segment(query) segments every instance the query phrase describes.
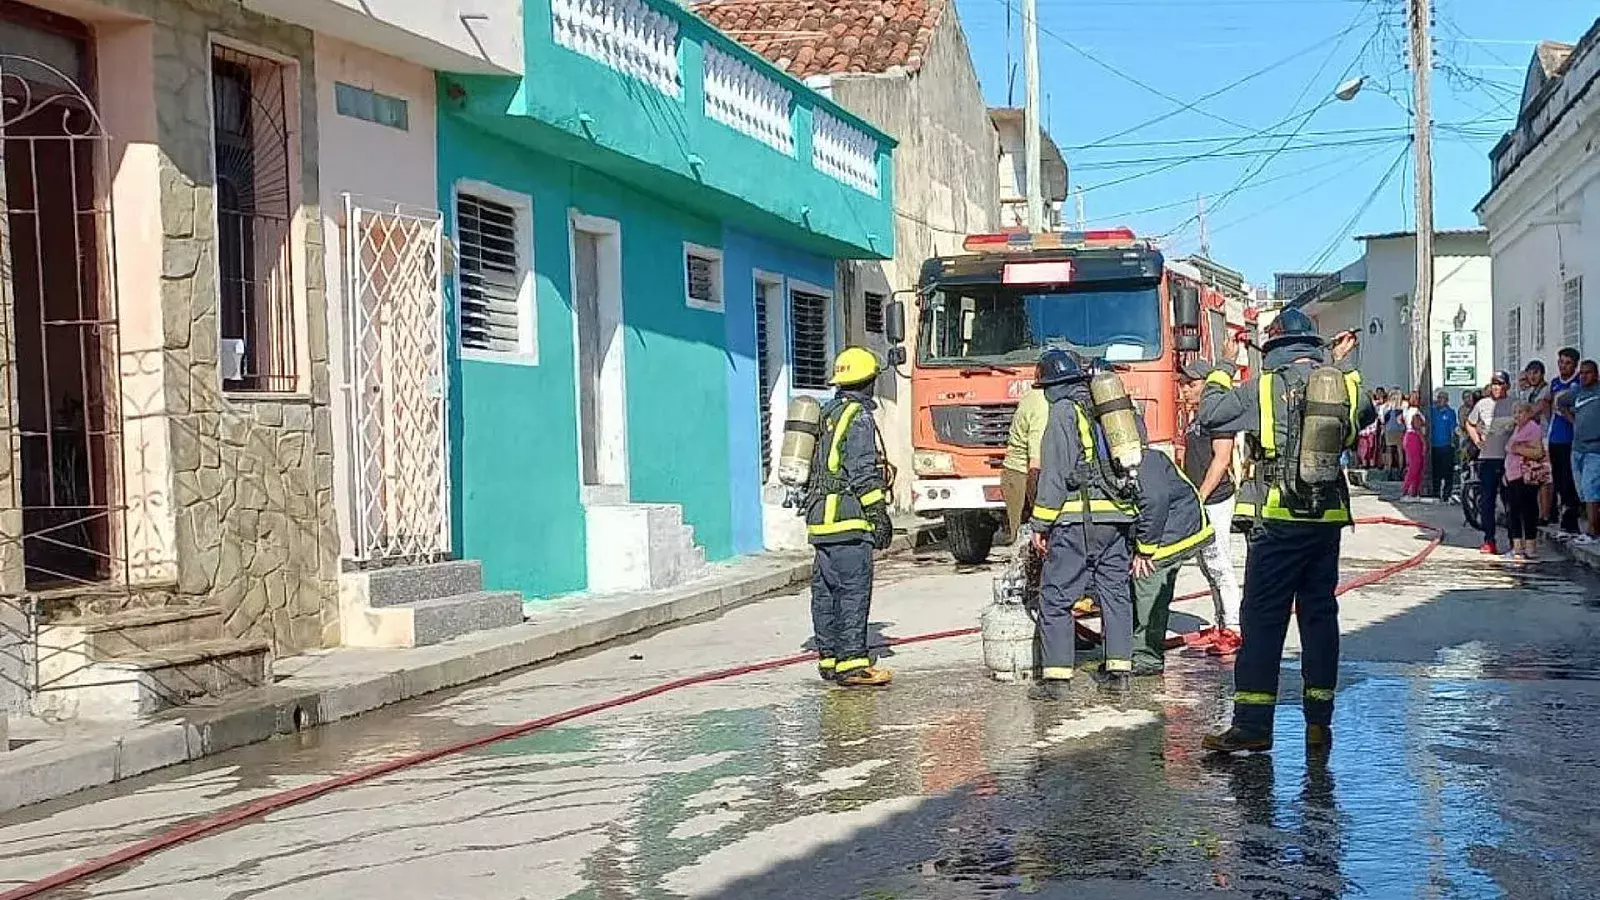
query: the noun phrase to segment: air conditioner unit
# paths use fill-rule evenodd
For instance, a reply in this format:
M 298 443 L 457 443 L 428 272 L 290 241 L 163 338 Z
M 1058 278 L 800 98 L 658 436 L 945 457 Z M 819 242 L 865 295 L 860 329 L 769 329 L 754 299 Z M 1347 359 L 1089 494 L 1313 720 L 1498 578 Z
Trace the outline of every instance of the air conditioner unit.
M 243 338 L 222 339 L 220 343 L 219 366 L 220 376 L 223 381 L 236 381 L 244 378 L 244 366 L 247 350 L 246 342 Z

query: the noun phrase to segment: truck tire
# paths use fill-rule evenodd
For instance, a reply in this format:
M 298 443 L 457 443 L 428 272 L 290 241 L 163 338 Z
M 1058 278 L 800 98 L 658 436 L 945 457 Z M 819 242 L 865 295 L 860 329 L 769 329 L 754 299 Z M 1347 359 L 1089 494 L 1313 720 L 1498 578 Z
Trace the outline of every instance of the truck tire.
M 945 525 L 948 548 L 958 563 L 968 565 L 980 564 L 986 561 L 993 546 L 997 525 L 993 515 L 982 511 L 969 511 L 945 515 Z

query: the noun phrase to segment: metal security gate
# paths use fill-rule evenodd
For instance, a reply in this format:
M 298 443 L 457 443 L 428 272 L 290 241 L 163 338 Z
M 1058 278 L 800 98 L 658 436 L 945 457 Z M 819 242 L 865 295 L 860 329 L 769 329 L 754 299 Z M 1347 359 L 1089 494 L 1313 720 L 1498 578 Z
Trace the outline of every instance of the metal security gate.
M 437 211 L 366 205 L 345 195 L 345 308 L 351 519 L 355 561 L 368 564 L 429 562 L 445 557 L 450 549 L 442 281 L 442 218 Z
M 87 29 L 70 20 L 37 12 L 38 21 L 13 19 L 0 46 L 0 270 L 0 335 L 7 361 L 2 382 L 11 414 L 3 417 L 4 470 L 16 487 L 0 504 L 21 506 L 20 535 L 7 528 L 0 540 L 21 543 L 25 586 L 31 591 L 66 590 L 104 582 L 126 585 L 128 560 L 123 495 L 122 413 L 118 379 L 120 358 L 108 172 L 109 140 L 82 80 L 87 77 L 90 45 Z M 10 39 L 26 45 L 45 36 L 57 42 L 50 62 L 5 52 Z

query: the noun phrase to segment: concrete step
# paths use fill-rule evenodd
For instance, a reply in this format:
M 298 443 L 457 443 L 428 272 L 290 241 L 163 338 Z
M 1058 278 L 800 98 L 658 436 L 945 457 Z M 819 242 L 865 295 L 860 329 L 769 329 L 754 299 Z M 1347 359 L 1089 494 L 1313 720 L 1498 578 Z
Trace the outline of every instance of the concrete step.
M 375 569 L 346 575 L 363 576 L 367 582 L 367 600 L 372 607 L 400 606 L 417 602 L 480 592 L 483 588 L 481 562 L 477 560 L 457 560 L 422 565 Z
M 84 666 L 53 682 L 44 681 L 34 705 L 41 717 L 54 719 L 85 718 L 130 720 L 150 716 L 163 710 L 205 699 L 219 699 L 266 684 L 270 679 L 270 642 L 260 639 L 219 639 L 116 657 Z
M 402 606 L 375 607 L 362 605 L 352 598 L 341 597 L 342 640 L 345 646 L 372 648 L 408 648 L 439 643 L 464 634 L 522 624 L 522 597 L 516 592 L 480 592 L 449 597 L 433 598 Z
M 480 592 L 458 596 L 422 601 L 409 607 L 412 613 L 414 647 L 439 643 L 464 634 L 521 624 L 523 620 L 521 595 L 515 592 Z
M 692 527 L 683 523 L 681 506 L 669 504 L 615 504 L 588 506 L 586 512 L 588 589 L 593 592 L 620 592 L 668 588 L 701 575 L 704 568 L 704 553 L 697 553 Z
M 223 609 L 211 606 L 193 607 L 167 607 L 139 610 L 86 620 L 75 626 L 44 626 L 41 630 L 40 646 L 65 647 L 71 640 L 71 631 L 79 631 L 84 651 L 91 661 L 100 661 L 223 638 Z M 55 634 L 46 638 L 46 632 Z

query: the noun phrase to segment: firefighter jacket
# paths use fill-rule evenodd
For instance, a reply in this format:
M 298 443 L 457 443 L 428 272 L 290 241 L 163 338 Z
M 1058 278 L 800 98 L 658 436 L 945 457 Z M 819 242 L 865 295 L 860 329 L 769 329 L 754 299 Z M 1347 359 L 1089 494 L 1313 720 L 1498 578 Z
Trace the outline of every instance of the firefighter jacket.
M 1096 524 L 1125 525 L 1133 521 L 1135 510 L 1130 500 L 1116 495 L 1106 476 L 1110 469 L 1104 438 L 1088 410 L 1093 406 L 1086 381 L 1046 387 L 1046 396 L 1051 405 L 1042 445 L 1040 473 L 1032 519 L 1035 529 L 1042 531 L 1055 524 Z
M 1157 561 L 1175 560 L 1191 554 L 1212 538 L 1214 531 L 1205 514 L 1197 489 L 1165 453 L 1146 447 L 1137 478 L 1137 513 L 1133 530 L 1136 552 Z
M 1250 471 L 1241 482 L 1234 515 L 1248 520 L 1297 522 L 1343 526 L 1353 522 L 1347 489 L 1342 489 L 1340 503 L 1313 517 L 1288 508 L 1274 476 L 1277 466 L 1289 464 L 1278 455 L 1288 436 L 1290 412 L 1286 396 L 1290 388 L 1302 390 L 1312 370 L 1324 362 L 1324 351 L 1319 342 L 1305 341 L 1273 348 L 1262 361 L 1261 373 L 1240 385 L 1230 386 L 1225 374 L 1212 372 L 1200 403 L 1198 420 L 1201 427 L 1215 433 L 1246 433 Z M 1349 447 L 1353 447 L 1360 429 L 1374 420 L 1377 414 L 1362 389 L 1360 374 L 1350 357 L 1334 364 L 1344 373 L 1350 401 Z
M 867 392 L 841 390 L 823 409 L 821 430 L 813 457 L 810 487 L 806 502 L 807 531 L 811 544 L 838 543 L 871 538 L 876 530 L 887 526 L 887 487 L 882 457 L 879 453 L 873 419 L 874 401 Z

